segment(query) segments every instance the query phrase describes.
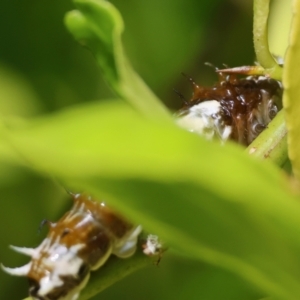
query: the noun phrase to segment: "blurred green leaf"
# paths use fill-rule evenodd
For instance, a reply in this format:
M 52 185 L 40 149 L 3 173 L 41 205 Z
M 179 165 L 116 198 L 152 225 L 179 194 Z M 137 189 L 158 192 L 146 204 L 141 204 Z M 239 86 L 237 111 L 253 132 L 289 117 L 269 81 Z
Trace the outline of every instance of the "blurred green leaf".
M 167 110 L 160 101 L 150 90 L 132 68 L 125 56 L 121 41 L 121 34 L 123 30 L 123 22 L 120 14 L 112 4 L 103 0 L 73 0 L 78 9 L 67 14 L 66 19 L 66 25 L 77 40 L 81 41 L 85 46 L 89 47 L 95 56 L 108 83 L 119 96 L 127 101 L 146 116 L 170 118 Z
M 293 14 L 292 25 L 290 35 L 289 46 L 286 54 L 283 80 L 284 90 L 283 102 L 288 132 L 288 153 L 293 167 L 293 171 L 296 177 L 300 179 L 300 129 L 300 104 L 299 100 L 300 90 L 300 80 L 298 72 L 298 67 L 300 63 L 300 0 L 293 2 Z
M 299 252 L 300 248 L 299 227 L 300 207 L 281 174 L 274 166 L 250 159 L 239 147 L 232 145 L 221 146 L 207 141 L 181 129 L 167 121 L 155 121 L 143 118 L 120 101 L 111 101 L 107 104 L 79 107 L 75 109 L 61 112 L 29 123 L 27 127 L 7 131 L 7 138 L 27 162 L 41 171 L 52 174 L 70 186 L 90 191 L 100 198 L 104 197 L 114 206 L 150 231 L 158 234 L 175 249 L 195 259 L 200 259 L 232 271 L 267 293 L 282 299 L 298 299 L 300 294 L 298 279 L 300 275 L 300 265 Z
M 193 76 L 198 76 L 203 70 L 207 70 L 203 65 L 204 61 L 208 60 L 216 64 L 224 62 L 232 63 L 226 57 L 226 51 L 225 47 L 221 46 L 222 42 L 217 35 L 225 36 L 220 31 L 215 28 L 218 24 L 216 14 L 221 11 L 227 8 L 227 14 L 235 13 L 230 4 L 226 5 L 223 0 L 203 0 L 200 2 L 196 0 L 191 0 L 188 2 L 181 0 L 166 0 L 162 1 L 156 0 L 142 2 L 117 0 L 111 1 L 123 15 L 126 30 L 123 37 L 126 52 L 129 57 L 131 62 L 148 85 L 161 95 L 166 102 L 166 97 L 173 99 L 170 105 L 177 100 L 171 89 L 176 86 L 176 82 L 183 80 L 180 76 L 181 72 L 190 72 L 191 67 L 194 68 Z M 221 62 L 217 61 L 219 57 L 209 58 L 201 58 L 202 53 L 206 47 L 211 48 L 211 44 L 217 44 L 218 52 L 221 47 L 223 53 L 220 57 Z M 232 31 L 228 30 L 229 22 L 225 27 L 229 32 L 226 37 L 227 44 L 231 44 L 228 40 Z M 248 19 L 244 16 L 243 21 Z M 223 4 L 224 8 L 219 6 Z M 210 55 L 212 51 L 208 51 Z
M 39 100 L 35 92 L 29 82 L 24 78 L 17 72 L 7 67 L 0 65 L 0 112 L 1 118 L 7 118 L 12 116 L 17 117 L 29 117 L 37 114 L 41 108 L 40 107 Z
M 31 117 L 38 114 L 40 112 L 41 108 L 38 98 L 30 83 L 18 72 L 6 66 L 0 64 L 0 116 L 1 122 L 5 121 L 8 125 L 10 122 L 23 124 L 22 118 L 27 117 Z M 13 170 L 9 165 L 9 162 L 18 162 L 18 157 L 16 157 L 15 153 L 6 142 L 2 135 L 2 123 L 0 123 L 0 176 L 2 180 L 0 178 L 0 185 L 9 178 L 13 177 L 15 172 Z

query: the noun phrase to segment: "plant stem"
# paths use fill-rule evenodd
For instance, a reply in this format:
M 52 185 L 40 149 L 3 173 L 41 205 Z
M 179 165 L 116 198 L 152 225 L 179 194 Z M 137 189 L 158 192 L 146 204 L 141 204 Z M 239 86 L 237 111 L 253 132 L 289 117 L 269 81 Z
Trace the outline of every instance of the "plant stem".
M 284 116 L 284 112 L 285 111 L 281 110 L 264 131 L 249 145 L 246 151 L 253 156 L 259 158 L 266 160 L 270 160 L 281 167 L 286 161 L 288 157 L 287 152 L 287 130 L 285 125 Z
M 268 35 L 268 25 L 269 5 L 270 0 L 254 0 L 254 10 L 253 31 L 254 47 L 257 60 L 262 67 L 268 70 L 268 72 L 272 77 L 277 79 L 281 79 L 282 75 L 282 68 L 279 66 L 269 50 Z

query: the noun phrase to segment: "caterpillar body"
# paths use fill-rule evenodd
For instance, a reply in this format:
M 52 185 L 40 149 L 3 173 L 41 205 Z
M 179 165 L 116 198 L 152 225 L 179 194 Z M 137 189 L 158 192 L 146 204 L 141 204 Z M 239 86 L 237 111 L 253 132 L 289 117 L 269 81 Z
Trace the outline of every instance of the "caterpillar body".
M 212 139 L 216 138 L 224 142 L 230 139 L 244 145 L 249 145 L 267 126 L 281 108 L 281 99 L 283 90 L 281 82 L 265 76 L 252 76 L 240 79 L 234 74 L 227 74 L 220 72 L 219 82 L 212 87 L 204 87 L 197 85 L 190 77 L 189 79 L 193 87 L 193 95 L 190 101 L 184 101 L 184 106 L 176 113 L 177 122 L 180 126 L 188 130 L 204 136 L 208 139 Z
M 142 229 L 141 226 L 135 226 L 113 211 L 102 202 L 96 202 L 89 196 L 82 194 L 73 194 L 74 206 L 56 223 L 49 223 L 49 231 L 47 236 L 37 248 L 27 248 L 11 246 L 13 250 L 22 253 L 31 257 L 31 261 L 27 264 L 18 268 L 9 268 L 2 265 L 2 269 L 6 272 L 12 275 L 25 276 L 29 279 L 29 293 L 32 298 L 36 300 L 74 300 L 78 299 L 80 292 L 87 282 L 91 271 L 98 269 L 107 261 L 111 254 L 121 258 L 127 258 L 134 254 L 137 246 L 137 239 Z M 146 243 L 144 251 L 146 255 L 158 249 L 149 249 Z

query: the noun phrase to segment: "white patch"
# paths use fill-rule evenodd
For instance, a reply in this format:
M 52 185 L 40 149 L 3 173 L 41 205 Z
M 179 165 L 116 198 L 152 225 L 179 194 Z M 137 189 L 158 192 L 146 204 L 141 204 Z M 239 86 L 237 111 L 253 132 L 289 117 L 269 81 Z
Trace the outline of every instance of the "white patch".
M 42 277 L 39 283 L 40 287 L 38 294 L 40 296 L 45 296 L 56 288 L 63 285 L 63 281 L 60 276 L 71 276 L 76 277 L 80 268 L 84 261 L 78 256 L 78 251 L 84 247 L 84 244 L 79 245 L 75 245 L 69 248 L 65 246 L 60 244 L 58 239 L 52 244 L 50 244 L 50 239 L 46 238 L 44 241 L 37 249 L 39 253 L 47 252 L 48 256 L 43 258 L 42 262 L 34 267 L 39 268 L 45 268 L 51 270 L 50 272 L 46 272 L 46 276 Z
M 84 261 L 78 256 L 78 252 L 85 246 L 83 244 L 75 245 L 69 248 L 59 243 L 59 238 L 53 243 L 51 242 L 51 238 L 46 238 L 36 249 L 24 248 L 12 246 L 10 247 L 16 251 L 27 255 L 31 255 L 33 262 L 31 262 L 26 265 L 19 268 L 8 268 L 1 265 L 2 269 L 9 274 L 19 276 L 27 276 L 30 270 L 39 274 L 47 274 L 41 278 L 39 282 L 40 287 L 38 293 L 38 297 L 46 297 L 51 292 L 65 283 L 61 278 L 61 276 L 69 276 L 76 277 L 80 268 Z M 69 291 L 68 295 L 59 298 L 58 300 L 74 300 L 78 299 L 80 292 L 89 280 L 89 272 L 82 282 L 74 289 Z M 43 254 L 47 253 L 47 257 L 41 257 Z M 34 262 L 40 262 L 37 264 Z M 33 298 L 34 299 L 40 299 L 38 298 Z
M 249 154 L 252 154 L 256 152 L 257 148 L 255 147 L 251 147 L 249 150 Z
M 16 252 L 32 257 L 36 254 L 36 250 L 33 248 L 19 247 L 11 245 L 10 244 L 10 248 Z
M 31 266 L 31 262 L 21 267 L 13 268 L 5 267 L 2 263 L 1 265 L 1 269 L 7 273 L 14 276 L 27 276 L 30 270 Z
M 216 137 L 221 139 L 222 141 L 226 141 L 229 137 L 232 131 L 231 126 L 225 125 L 222 119 L 221 110 L 221 106 L 219 102 L 215 100 L 208 100 L 210 101 L 205 101 L 190 107 L 186 111 L 181 113 L 176 121 L 179 126 L 186 129 L 191 132 L 194 132 L 200 135 L 205 136 L 209 141 Z
M 157 235 L 149 234 L 147 238 L 146 245 L 145 243 L 143 252 L 147 255 L 151 256 L 153 255 L 157 255 L 161 254 L 162 250 L 162 245 Z

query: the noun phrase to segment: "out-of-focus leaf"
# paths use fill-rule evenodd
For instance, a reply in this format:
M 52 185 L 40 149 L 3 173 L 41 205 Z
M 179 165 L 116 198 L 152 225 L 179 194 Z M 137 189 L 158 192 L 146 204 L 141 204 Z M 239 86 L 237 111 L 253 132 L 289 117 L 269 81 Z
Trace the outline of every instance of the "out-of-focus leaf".
M 2 123 L 4 120 L 7 122 L 13 121 L 14 123 L 18 122 L 22 122 L 22 117 L 27 117 L 36 115 L 41 109 L 39 101 L 37 96 L 29 82 L 17 72 L 3 65 L 0 65 L 0 142 L 0 185 L 5 182 L 6 182 L 16 174 L 9 164 L 9 162 L 14 162 L 18 161 L 18 157 L 16 157 L 15 153 L 6 142 L 1 133 Z
M 124 53 L 121 40 L 121 36 L 123 29 L 123 21 L 121 15 L 111 3 L 103 0 L 73 0 L 78 9 L 67 14 L 66 19 L 66 25 L 75 38 L 91 49 L 97 60 L 100 66 L 104 76 L 108 83 L 119 96 L 127 101 L 146 116 L 169 118 L 169 114 L 167 110 L 160 101 L 150 90 L 140 77 L 133 70 Z
M 150 231 L 158 234 L 175 249 L 195 259 L 203 260 L 236 273 L 258 288 L 281 299 L 298 299 L 300 295 L 298 280 L 300 273 L 300 244 L 299 229 L 300 205 L 289 191 L 289 187 L 279 171 L 274 166 L 256 161 L 247 156 L 240 148 L 234 145 L 221 146 L 207 141 L 181 129 L 167 121 L 155 121 L 143 118 L 127 106 L 118 101 L 105 104 L 79 108 L 58 113 L 29 123 L 27 127 L 13 130 L 7 130 L 6 137 L 28 163 L 40 170 L 54 175 L 71 187 L 81 188 L 94 194 L 99 198 L 103 197 L 115 207 L 138 223 L 142 224 Z
M 192 0 L 188 2 L 181 0 L 147 1 L 141 2 L 117 0 L 110 0 L 119 10 L 122 14 L 125 23 L 124 42 L 126 52 L 130 58 L 130 60 L 150 87 L 163 92 L 163 94 L 171 95 L 174 104 L 176 100 L 175 95 L 172 97 L 172 89 L 175 85 L 174 80 L 181 79 L 181 72 L 187 72 L 191 75 L 195 76 L 195 74 L 190 74 L 190 68 L 192 64 L 197 71 L 197 75 L 207 68 L 202 66 L 206 58 L 201 58 L 204 49 L 214 43 L 218 44 L 218 51 L 221 47 L 223 53 L 218 57 L 214 57 L 211 62 L 218 64 L 217 58 L 228 63 L 230 62 L 226 60 L 226 55 L 224 47 L 219 45 L 223 42 L 218 37 L 216 20 L 218 11 L 222 10 L 225 15 L 224 9 L 228 8 L 228 12 L 234 14 L 234 10 L 230 9 L 235 5 L 227 5 L 221 0 L 201 0 L 203 1 Z M 233 33 L 225 25 L 229 32 L 226 37 L 227 43 L 231 33 Z M 223 9 L 219 6 L 223 4 Z M 212 30 L 214 34 L 209 34 Z M 243 20 L 248 19 L 244 16 Z M 235 57 L 239 55 L 236 53 Z
M 284 89 L 283 105 L 284 105 L 288 134 L 288 153 L 293 167 L 293 171 L 296 177 L 300 180 L 300 117 L 299 119 L 300 111 L 300 82 L 299 69 L 298 67 L 300 63 L 300 1 L 298 0 L 293 2 L 293 14 L 292 25 L 290 35 L 289 46 L 286 54 L 283 81 Z
M 38 113 L 40 109 L 40 104 L 36 95 L 34 91 L 28 81 L 19 74 L 11 69 L 0 64 L 0 116 L 5 118 L 13 116 L 16 117 L 26 117 L 34 115 Z

